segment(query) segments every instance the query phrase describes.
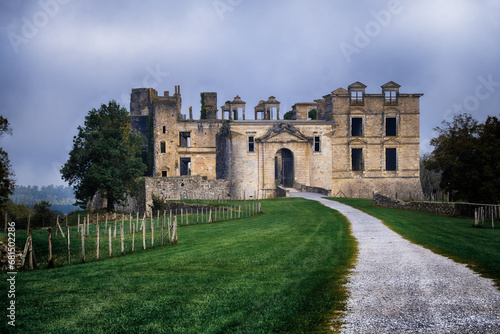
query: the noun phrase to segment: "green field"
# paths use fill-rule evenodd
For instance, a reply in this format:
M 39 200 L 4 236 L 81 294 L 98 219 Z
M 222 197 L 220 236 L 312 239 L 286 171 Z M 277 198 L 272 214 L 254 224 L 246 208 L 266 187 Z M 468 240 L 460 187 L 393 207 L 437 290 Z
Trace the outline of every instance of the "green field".
M 372 200 L 366 199 L 356 199 L 334 198 L 335 200 L 359 209 L 380 219 L 390 228 L 412 242 L 423 246 L 437 253 L 451 258 L 459 262 L 467 264 L 470 268 L 486 277 L 494 279 L 498 287 L 500 287 L 500 229 L 482 228 L 473 228 L 473 219 L 450 217 L 427 212 L 374 207 L 372 205 Z
M 315 202 L 294 198 L 263 201 L 263 213 L 254 217 L 212 224 L 183 226 L 178 229 L 179 245 L 159 247 L 101 261 L 27 272 L 18 272 L 16 283 L 16 328 L 10 332 L 27 333 L 274 333 L 279 332 L 296 333 L 319 332 L 331 325 L 330 321 L 344 308 L 347 295 L 343 288 L 348 270 L 355 260 L 356 244 L 350 233 L 349 225 L 343 216 Z M 1 291 L 8 291 L 4 272 L 0 285 Z M 7 299 L 2 295 L 2 310 L 7 308 Z M 1 328 L 7 328 L 5 319 Z

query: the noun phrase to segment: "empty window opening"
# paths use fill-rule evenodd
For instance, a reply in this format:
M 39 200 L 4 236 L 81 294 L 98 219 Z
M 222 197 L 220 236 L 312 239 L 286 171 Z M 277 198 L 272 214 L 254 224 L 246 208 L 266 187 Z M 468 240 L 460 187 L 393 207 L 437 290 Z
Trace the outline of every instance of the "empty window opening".
M 319 136 L 315 136 L 314 139 L 314 151 L 316 152 L 320 152 L 321 145 L 320 144 L 320 138 Z
M 165 135 L 166 132 L 166 125 L 165 127 L 164 125 L 162 130 Z
M 396 148 L 386 148 L 386 170 L 389 171 L 393 171 L 397 170 L 397 153 Z
M 397 105 L 397 91 L 386 91 L 384 92 L 385 98 L 385 104 L 388 105 Z
M 233 109 L 233 120 L 238 120 L 238 109 Z
M 363 119 L 361 118 L 352 118 L 351 135 L 352 136 L 363 136 Z
M 166 145 L 164 141 L 161 141 L 160 144 L 160 152 L 162 153 L 166 153 Z
M 355 171 L 362 171 L 363 169 L 363 149 L 361 148 L 353 148 L 352 151 L 352 170 Z
M 179 146 L 182 147 L 191 147 L 191 143 L 190 132 L 179 132 Z
M 255 150 L 255 140 L 254 136 L 249 136 L 248 139 L 248 151 L 250 152 L 254 152 Z
M 180 175 L 183 176 L 187 175 L 191 175 L 191 158 L 180 158 Z
M 167 171 L 162 171 L 162 177 L 167 177 Z
M 397 136 L 397 123 L 396 118 L 386 118 L 386 136 Z
M 363 91 L 351 91 L 350 100 L 351 98 L 351 104 L 354 105 L 360 105 L 364 104 L 364 100 Z

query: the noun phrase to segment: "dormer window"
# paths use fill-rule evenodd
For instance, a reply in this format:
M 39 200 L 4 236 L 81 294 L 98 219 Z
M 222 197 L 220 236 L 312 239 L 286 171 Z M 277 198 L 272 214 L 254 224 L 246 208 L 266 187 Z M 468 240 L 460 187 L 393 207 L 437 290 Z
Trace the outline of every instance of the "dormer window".
M 364 103 L 364 92 L 362 91 L 351 91 L 350 96 L 350 101 L 351 105 L 363 105 Z
M 364 105 L 364 98 L 366 86 L 362 83 L 358 81 L 350 85 L 349 85 L 348 89 L 350 98 L 350 104 L 353 105 Z
M 400 85 L 392 81 L 389 82 L 381 86 L 382 88 L 382 92 L 384 96 L 384 105 L 390 106 L 397 105 L 398 103 L 399 91 Z
M 386 90 L 388 91 L 384 91 L 384 97 L 385 105 L 397 105 L 398 103 L 398 98 L 397 100 L 398 94 L 398 92 L 394 90 Z

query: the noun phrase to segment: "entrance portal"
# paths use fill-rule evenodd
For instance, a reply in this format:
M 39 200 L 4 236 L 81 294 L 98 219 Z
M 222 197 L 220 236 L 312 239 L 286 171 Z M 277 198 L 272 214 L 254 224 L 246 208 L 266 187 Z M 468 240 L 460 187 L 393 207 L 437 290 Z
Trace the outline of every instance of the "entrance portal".
M 285 187 L 293 187 L 294 183 L 294 160 L 293 153 L 288 149 L 283 148 L 278 151 L 275 156 L 275 175 L 276 183 Z

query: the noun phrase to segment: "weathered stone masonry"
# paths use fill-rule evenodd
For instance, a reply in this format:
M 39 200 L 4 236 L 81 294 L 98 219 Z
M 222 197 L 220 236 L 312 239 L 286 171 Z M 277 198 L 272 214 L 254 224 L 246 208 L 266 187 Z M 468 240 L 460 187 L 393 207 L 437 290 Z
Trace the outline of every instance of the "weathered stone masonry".
M 277 196 L 277 186 L 310 189 L 333 195 L 340 193 L 352 197 L 371 197 L 373 191 L 389 194 L 404 193 L 421 194 L 419 175 L 419 99 L 423 94 L 404 94 L 399 92 L 399 85 L 391 81 L 383 86 L 380 94 L 365 93 L 366 86 L 359 82 L 353 83 L 346 89 L 340 88 L 312 102 L 297 103 L 292 107 L 292 120 L 281 120 L 284 113 L 280 111 L 280 102 L 274 97 L 259 101 L 252 112 L 246 108 L 246 102 L 238 96 L 221 106 L 221 120 L 217 110 L 217 92 L 202 93 L 202 119 L 193 121 L 191 108 L 188 120 L 181 113 L 182 100 L 179 86 L 175 86 L 175 94 L 166 92 L 161 96 L 152 88 L 133 89 L 131 96 L 131 128 L 145 136 L 149 169 L 154 179 L 146 179 L 146 198 L 150 198 L 152 192 L 157 192 L 169 197 L 180 196 L 180 188 L 173 189 L 169 186 L 171 177 L 183 177 L 198 176 L 201 191 L 192 190 L 194 195 L 219 196 L 219 185 L 212 184 L 212 180 L 224 180 L 232 197 L 252 197 L 267 198 Z M 317 110 L 317 119 L 309 119 L 309 112 L 312 108 Z

